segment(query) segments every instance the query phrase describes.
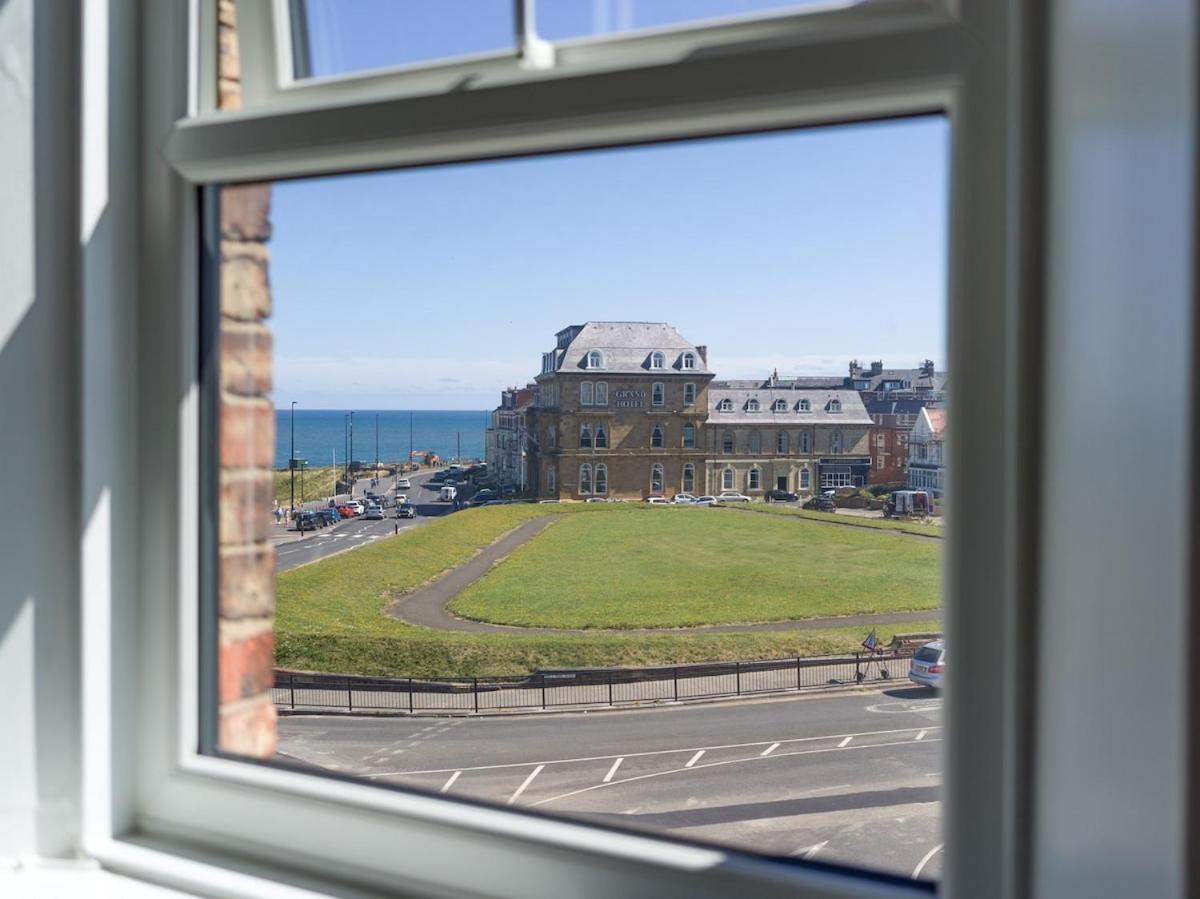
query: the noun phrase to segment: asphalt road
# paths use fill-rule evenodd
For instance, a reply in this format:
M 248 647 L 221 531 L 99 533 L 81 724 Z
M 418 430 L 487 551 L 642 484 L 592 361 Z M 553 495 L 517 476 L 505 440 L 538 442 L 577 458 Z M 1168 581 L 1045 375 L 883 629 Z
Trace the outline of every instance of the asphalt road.
M 408 498 L 416 507 L 417 515 L 416 519 L 398 519 L 386 517 L 381 521 L 366 521 L 360 517 L 346 520 L 328 528 L 305 532 L 301 538 L 293 532 L 288 535 L 297 538 L 279 544 L 276 553 L 276 572 L 282 572 L 351 549 L 357 548 L 394 534 L 397 526 L 401 531 L 420 526 L 432 518 L 447 514 L 453 510 L 450 504 L 437 501 L 437 490 L 425 486 L 435 471 L 431 470 L 409 475 L 412 487 L 407 493 Z M 374 492 L 391 494 L 392 478 L 383 478 Z M 369 479 L 361 479 L 355 485 L 355 498 L 364 496 Z M 385 516 L 391 516 L 395 508 L 384 509 Z
M 478 718 L 361 718 L 334 716 L 284 716 L 279 721 L 279 752 L 303 762 L 376 781 L 555 813 L 623 827 L 668 832 L 679 837 L 726 844 L 753 851 L 874 868 L 907 877 L 937 878 L 941 869 L 940 801 L 942 776 L 940 698 L 922 689 L 894 688 L 890 690 L 639 710 Z

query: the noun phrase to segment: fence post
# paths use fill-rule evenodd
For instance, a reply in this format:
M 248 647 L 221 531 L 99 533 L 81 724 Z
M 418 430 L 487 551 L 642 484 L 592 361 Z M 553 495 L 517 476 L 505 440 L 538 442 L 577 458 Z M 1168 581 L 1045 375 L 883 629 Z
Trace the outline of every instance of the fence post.
M 291 709 L 295 710 L 296 707 L 295 702 L 295 695 L 294 674 L 289 674 L 290 699 L 291 703 Z
M 352 685 L 348 680 L 347 682 L 348 711 L 353 711 L 352 696 Z
M 735 661 L 735 680 L 736 694 L 739 696 L 741 692 L 740 687 L 740 661 Z
M 474 710 L 477 714 L 479 709 L 479 702 L 478 679 L 477 677 L 473 679 L 473 688 Z
M 545 675 L 541 673 L 540 678 L 541 689 L 542 707 L 544 711 L 547 708 L 546 701 L 546 692 Z
M 410 714 L 412 714 L 414 710 L 413 691 L 413 678 L 408 678 L 408 701 Z
M 856 683 L 861 684 L 863 681 L 864 677 L 861 670 L 860 661 L 860 653 L 855 652 L 855 679 Z
M 674 701 L 678 702 L 679 697 L 678 692 L 678 667 L 673 668 L 674 697 Z
M 613 704 L 613 672 L 609 669 L 608 676 L 608 703 L 611 707 Z
M 801 689 L 801 661 L 798 656 L 796 659 L 796 687 L 798 691 Z

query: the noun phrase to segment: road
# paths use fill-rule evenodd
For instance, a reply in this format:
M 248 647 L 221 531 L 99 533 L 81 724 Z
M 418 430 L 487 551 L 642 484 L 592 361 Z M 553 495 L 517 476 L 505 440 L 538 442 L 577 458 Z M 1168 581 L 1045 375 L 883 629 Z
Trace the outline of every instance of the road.
M 450 504 L 436 501 L 437 491 L 426 486 L 435 471 L 430 470 L 408 475 L 413 487 L 406 492 L 409 499 L 417 508 L 416 519 L 396 519 L 388 517 L 381 521 L 365 521 L 361 517 L 346 520 L 328 528 L 305 532 L 303 537 L 298 537 L 293 531 L 287 534 L 295 539 L 279 543 L 276 552 L 276 573 L 282 572 L 348 550 L 363 546 L 395 533 L 396 529 L 406 530 L 423 525 L 431 519 L 449 513 L 452 509 Z M 355 485 L 354 495 L 361 498 L 369 487 L 370 479 L 360 479 Z M 375 489 L 377 493 L 391 493 L 392 478 L 383 478 Z M 386 509 L 385 514 L 390 515 L 395 509 Z
M 335 716 L 283 716 L 279 721 L 279 752 L 295 760 L 372 780 L 583 818 L 590 821 L 726 844 L 753 851 L 869 867 L 908 877 L 937 878 L 941 869 L 940 799 L 942 778 L 940 698 L 921 689 L 893 688 L 888 690 L 640 710 L 479 718 L 362 718 Z

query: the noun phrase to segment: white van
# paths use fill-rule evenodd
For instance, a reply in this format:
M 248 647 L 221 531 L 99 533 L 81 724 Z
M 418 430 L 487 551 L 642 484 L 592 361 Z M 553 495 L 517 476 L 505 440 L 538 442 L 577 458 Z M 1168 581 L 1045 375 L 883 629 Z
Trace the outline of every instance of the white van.
M 457 489 L 453 486 L 443 486 L 440 490 L 439 498 L 443 501 L 450 502 L 454 501 L 457 495 Z

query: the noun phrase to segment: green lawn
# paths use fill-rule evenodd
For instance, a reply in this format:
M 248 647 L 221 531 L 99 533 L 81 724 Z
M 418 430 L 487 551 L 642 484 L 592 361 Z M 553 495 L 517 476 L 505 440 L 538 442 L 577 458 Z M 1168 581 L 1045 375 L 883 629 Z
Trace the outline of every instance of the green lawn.
M 527 520 L 554 512 L 609 518 L 637 512 L 646 515 L 674 515 L 680 510 L 662 509 L 641 510 L 610 506 L 565 504 L 561 506 L 515 505 L 466 510 L 372 545 L 279 575 L 277 588 L 276 663 L 283 668 L 369 675 L 427 677 L 524 674 L 538 668 L 616 665 L 644 665 L 801 656 L 854 651 L 869 628 L 794 630 L 762 634 L 588 635 L 540 636 L 444 633 L 410 626 L 383 613 L 395 594 L 407 592 L 466 559 L 504 533 Z M 887 641 L 893 632 L 920 632 L 939 629 L 936 611 L 928 619 L 879 630 L 880 639 Z M 714 510 L 686 510 L 701 514 L 728 515 Z M 896 543 L 918 544 L 892 537 Z
M 726 507 L 733 511 L 753 513 L 762 513 L 823 522 L 852 527 L 880 530 L 887 530 L 939 538 L 944 535 L 944 526 L 925 524 L 899 519 L 865 518 L 807 510 L 792 505 L 756 504 L 732 504 Z
M 453 601 L 450 610 L 463 617 L 512 625 L 570 628 L 680 627 L 934 609 L 940 606 L 940 545 L 859 529 L 832 527 L 710 509 L 629 507 L 604 515 L 567 516 L 511 555 Z

